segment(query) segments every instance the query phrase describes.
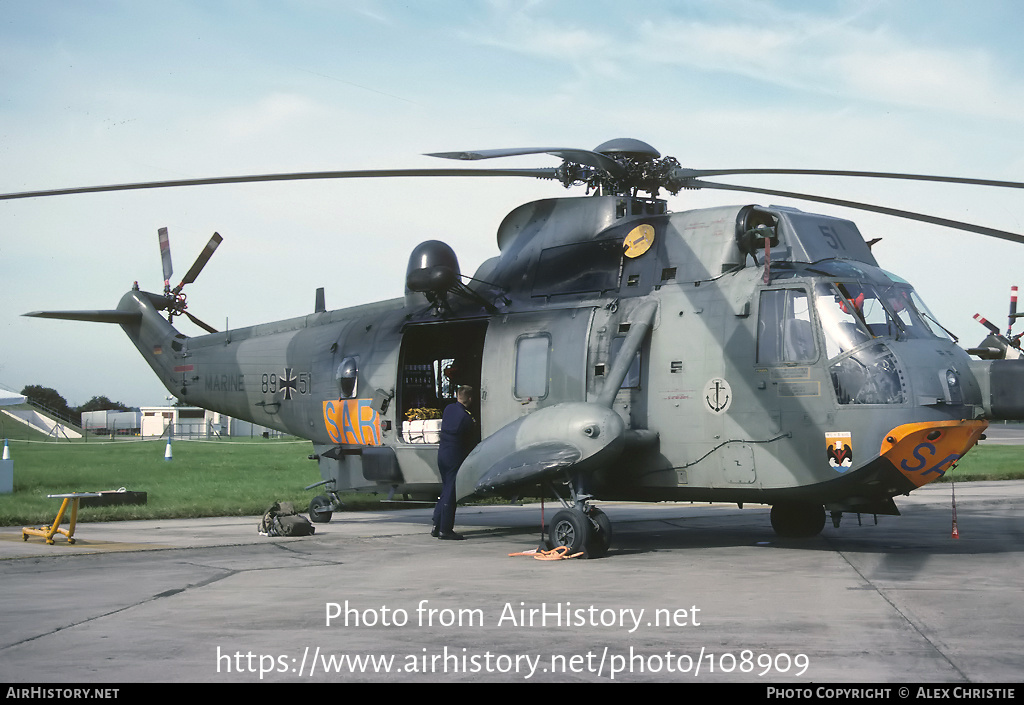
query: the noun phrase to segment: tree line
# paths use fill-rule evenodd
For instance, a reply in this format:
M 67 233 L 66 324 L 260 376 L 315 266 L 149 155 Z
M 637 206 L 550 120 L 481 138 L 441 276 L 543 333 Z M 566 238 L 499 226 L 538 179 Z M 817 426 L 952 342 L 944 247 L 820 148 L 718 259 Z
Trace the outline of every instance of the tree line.
M 37 385 L 28 385 L 22 389 L 20 393 L 27 397 L 29 401 L 48 410 L 52 413 L 63 417 L 75 425 L 81 426 L 81 416 L 83 412 L 110 410 L 119 411 L 129 411 L 134 410 L 120 402 L 115 402 L 104 396 L 94 396 L 86 403 L 76 407 L 71 407 L 63 396 L 54 389 Z

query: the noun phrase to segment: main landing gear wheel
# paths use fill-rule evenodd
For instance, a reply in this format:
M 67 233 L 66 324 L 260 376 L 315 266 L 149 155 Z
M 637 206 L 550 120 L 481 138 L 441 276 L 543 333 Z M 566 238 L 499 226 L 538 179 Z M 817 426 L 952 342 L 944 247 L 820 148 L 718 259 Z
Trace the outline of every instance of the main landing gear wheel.
M 824 527 L 826 519 L 823 505 L 806 502 L 784 502 L 773 505 L 771 511 L 771 520 L 772 526 L 777 535 L 788 538 L 808 538 L 818 535 Z
M 309 518 L 312 522 L 319 523 L 330 523 L 333 512 L 333 504 L 330 498 L 325 495 L 318 495 L 311 500 L 308 509 Z
M 591 508 L 587 513 L 576 508 L 562 510 L 556 513 L 549 526 L 549 536 L 553 547 L 567 546 L 569 555 L 582 552 L 586 558 L 597 558 L 606 554 L 611 543 L 611 524 L 604 512 L 596 508 Z

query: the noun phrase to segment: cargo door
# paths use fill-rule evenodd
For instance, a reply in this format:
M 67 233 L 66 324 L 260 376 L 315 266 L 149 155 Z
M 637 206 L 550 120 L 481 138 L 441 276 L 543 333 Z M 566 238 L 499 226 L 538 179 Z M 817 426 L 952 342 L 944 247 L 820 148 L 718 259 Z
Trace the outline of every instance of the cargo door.
M 482 436 L 486 437 L 510 422 L 537 409 L 569 401 L 585 401 L 586 395 L 587 343 L 595 308 L 589 307 L 507 315 L 493 320 L 487 330 L 484 348 L 480 395 Z

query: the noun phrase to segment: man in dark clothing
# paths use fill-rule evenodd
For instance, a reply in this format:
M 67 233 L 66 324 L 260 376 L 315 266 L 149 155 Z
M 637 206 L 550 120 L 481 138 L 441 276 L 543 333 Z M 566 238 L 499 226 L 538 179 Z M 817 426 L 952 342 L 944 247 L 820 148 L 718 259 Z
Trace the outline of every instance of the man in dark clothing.
M 468 409 L 473 399 L 473 388 L 468 386 L 462 386 L 457 389 L 456 397 L 457 401 L 448 405 L 443 411 L 438 452 L 438 465 L 442 481 L 442 489 L 433 514 L 433 527 L 431 535 L 443 540 L 461 540 L 465 537 L 453 531 L 456 506 L 456 478 L 459 468 L 476 443 L 476 423 Z

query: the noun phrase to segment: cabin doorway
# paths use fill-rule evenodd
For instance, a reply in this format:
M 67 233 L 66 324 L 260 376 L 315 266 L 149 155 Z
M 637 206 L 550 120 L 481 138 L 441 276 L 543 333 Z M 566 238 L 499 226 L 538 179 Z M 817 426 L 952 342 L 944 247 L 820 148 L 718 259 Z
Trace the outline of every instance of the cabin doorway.
M 414 324 L 404 329 L 399 366 L 397 397 L 398 409 L 396 419 L 400 425 L 400 437 L 403 442 L 413 444 L 435 444 L 439 441 L 440 419 L 446 406 L 455 401 L 457 386 L 470 385 L 475 390 L 470 412 L 479 419 L 482 357 L 487 320 Z

